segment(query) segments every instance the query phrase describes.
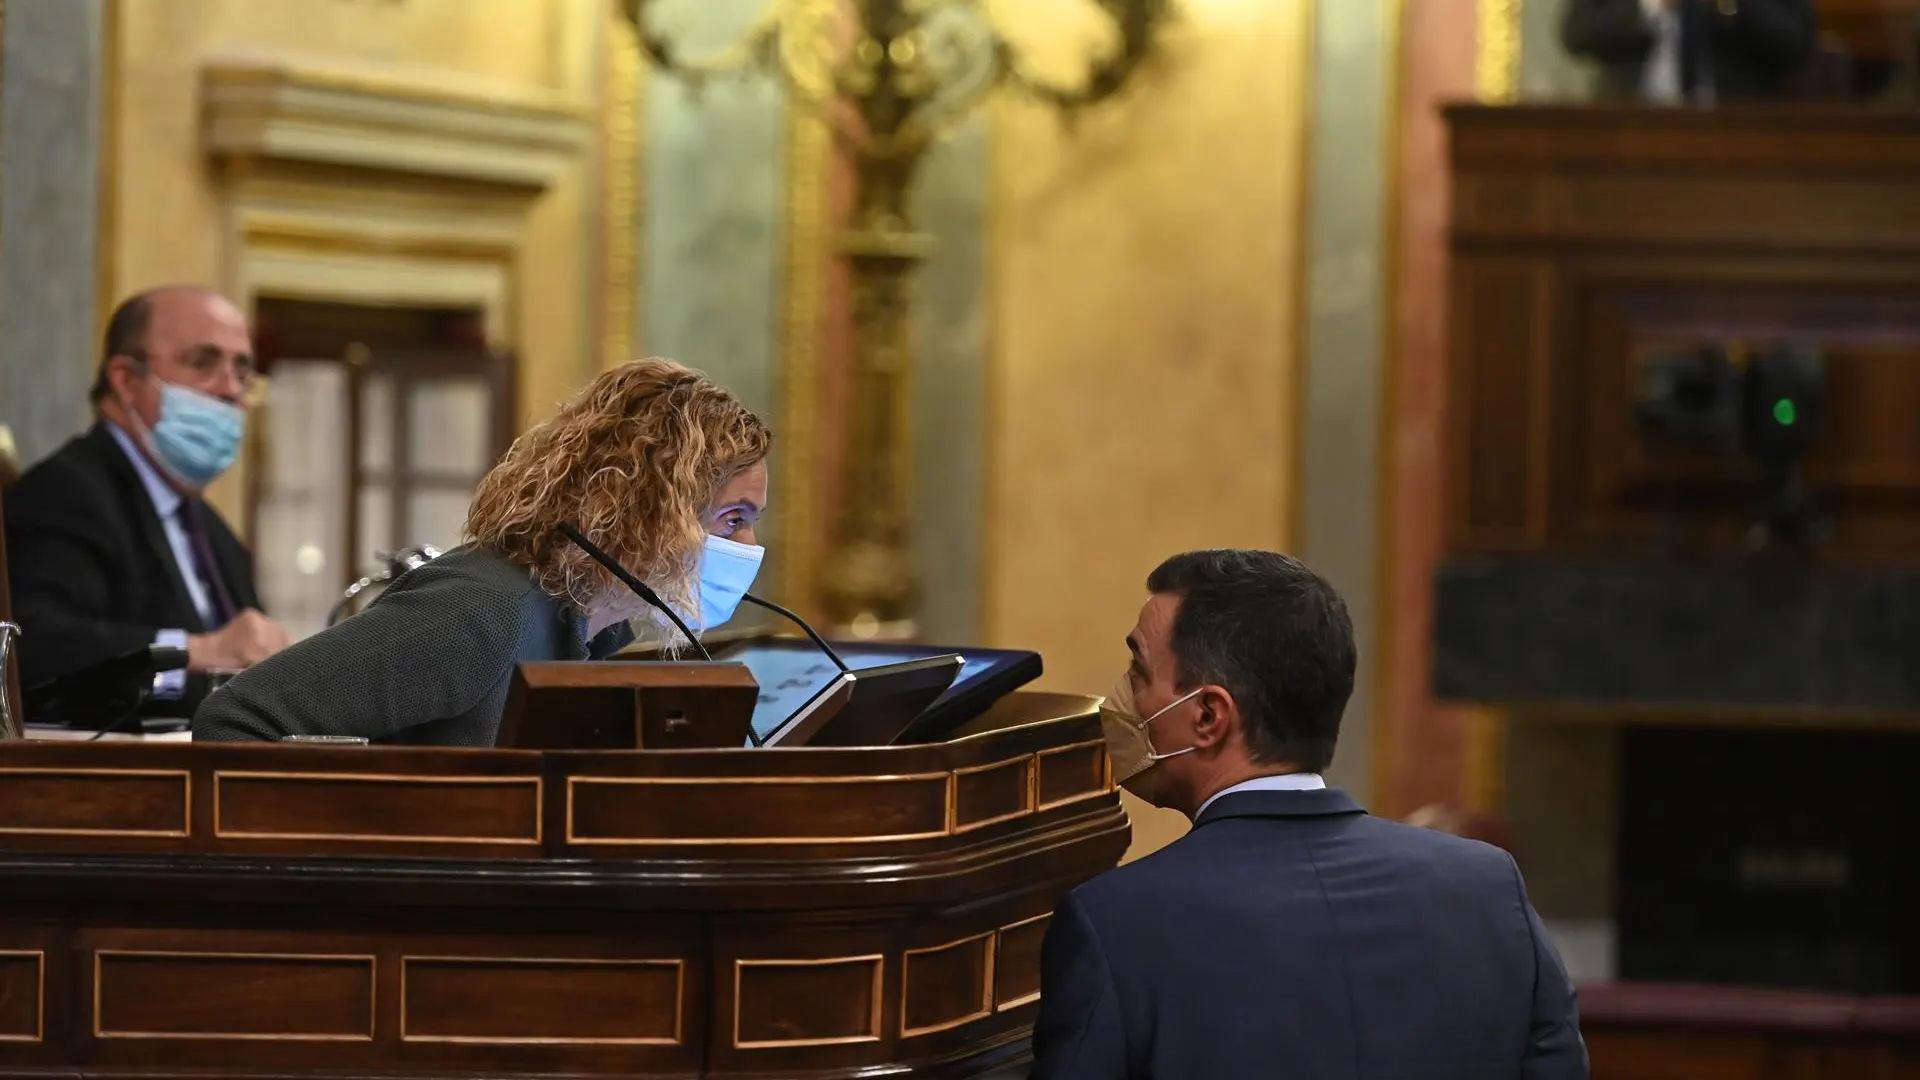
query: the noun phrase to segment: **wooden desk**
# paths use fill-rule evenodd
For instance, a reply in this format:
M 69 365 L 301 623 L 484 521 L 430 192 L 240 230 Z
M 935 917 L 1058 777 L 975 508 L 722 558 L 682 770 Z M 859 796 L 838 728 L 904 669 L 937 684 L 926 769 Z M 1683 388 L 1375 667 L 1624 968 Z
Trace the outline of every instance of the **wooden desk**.
M 1913 1080 L 1920 1075 L 1920 998 L 1855 998 L 1821 994 L 1661 984 L 1595 983 L 1581 987 L 1582 1027 L 1589 1048 L 1593 1080 Z
M 1039 946 L 1055 901 L 1069 888 L 1118 862 L 1130 833 L 1109 778 L 1095 699 L 1020 693 L 946 745 L 895 748 L 554 753 L 265 745 L 8 743 L 0 756 L 0 1076 L 581 1076 L 585 1075 L 842 1077 L 911 1070 L 916 1077 L 983 1077 L 1021 1066 L 1037 1000 Z

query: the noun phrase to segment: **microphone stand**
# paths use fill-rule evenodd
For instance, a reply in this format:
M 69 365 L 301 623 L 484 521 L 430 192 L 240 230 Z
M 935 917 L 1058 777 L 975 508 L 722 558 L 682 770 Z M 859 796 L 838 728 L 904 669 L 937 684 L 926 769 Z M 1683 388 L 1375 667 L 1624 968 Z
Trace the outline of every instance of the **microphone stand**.
M 557 527 L 558 531 L 611 573 L 642 600 L 664 613 L 673 624 L 705 661 L 712 662 L 713 657 L 680 617 L 648 586 L 587 538 L 574 525 L 563 523 Z M 801 628 L 804 632 L 843 673 L 850 673 L 852 669 L 829 643 L 808 622 L 792 611 L 773 602 L 746 592 L 742 599 L 785 618 Z M 749 728 L 748 737 L 756 747 L 764 745 L 760 736 Z
M 824 638 L 809 624 L 795 613 L 780 605 L 749 593 L 743 595 L 744 600 L 783 617 L 800 627 L 805 633 L 843 673 L 851 672 L 851 668 Z
M 587 538 L 579 529 L 569 523 L 561 523 L 556 529 L 613 575 L 640 598 L 663 613 L 694 648 L 702 660 L 712 662 L 712 656 L 679 615 L 648 586 Z
M 137 725 L 140 715 L 140 708 L 151 695 L 155 677 L 161 673 L 186 668 L 188 661 L 187 650 L 177 647 L 155 645 L 106 667 L 110 668 L 120 663 L 145 662 L 127 671 L 104 671 L 94 677 L 113 682 L 115 676 L 129 677 L 134 688 L 131 704 L 121 716 L 104 725 L 85 741 L 97 741 L 130 725 Z

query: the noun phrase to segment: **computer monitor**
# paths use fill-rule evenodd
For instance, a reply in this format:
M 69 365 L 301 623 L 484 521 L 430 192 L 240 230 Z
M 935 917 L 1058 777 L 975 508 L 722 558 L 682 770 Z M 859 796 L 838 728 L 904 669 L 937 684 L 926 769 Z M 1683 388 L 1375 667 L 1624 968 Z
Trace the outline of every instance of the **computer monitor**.
M 852 674 L 852 693 L 845 706 L 824 721 L 806 741 L 806 745 L 838 747 L 884 746 L 892 744 L 930 705 L 950 688 L 966 662 L 957 652 L 878 666 L 856 668 Z
M 748 745 L 767 746 L 806 746 L 817 732 L 841 712 L 852 698 L 855 682 L 853 675 L 836 670 L 822 686 L 790 715 L 783 720 L 769 712 L 766 718 L 770 728 L 764 732 L 756 730 Z
M 941 647 L 925 645 L 863 642 L 834 642 L 835 647 L 858 676 L 862 670 L 956 653 L 965 659 L 952 683 L 890 740 L 892 744 L 939 742 L 961 725 L 989 710 L 999 699 L 1036 679 L 1043 671 L 1041 657 L 1033 651 Z M 753 726 L 757 739 L 768 740 L 803 709 L 810 708 L 841 672 L 812 642 L 799 638 L 756 636 L 710 646 L 716 658 L 744 663 L 759 683 L 760 695 L 754 711 Z

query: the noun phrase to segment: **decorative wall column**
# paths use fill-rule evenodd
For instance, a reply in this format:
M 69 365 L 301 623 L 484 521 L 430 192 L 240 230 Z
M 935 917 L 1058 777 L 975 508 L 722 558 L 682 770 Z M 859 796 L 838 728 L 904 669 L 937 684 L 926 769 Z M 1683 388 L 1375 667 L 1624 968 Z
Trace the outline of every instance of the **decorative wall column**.
M 1388 383 L 1388 479 L 1385 554 L 1387 627 L 1382 645 L 1376 736 L 1380 741 L 1374 811 L 1399 818 L 1430 804 L 1465 808 L 1469 714 L 1436 702 L 1431 691 L 1432 575 L 1442 552 L 1447 368 L 1446 275 L 1450 191 L 1445 133 L 1437 108 L 1441 101 L 1471 99 L 1477 90 L 1476 50 L 1481 14 L 1476 0 L 1422 0 L 1404 7 L 1394 174 L 1398 195 L 1390 228 L 1393 239 L 1391 376 Z
M 768 575 L 788 597 L 784 534 L 788 507 L 806 496 L 790 488 L 795 479 L 780 462 L 797 451 L 787 429 L 782 377 L 783 311 L 789 187 L 796 179 L 789 172 L 786 95 L 778 80 L 755 72 L 718 80 L 695 91 L 674 79 L 659 76 L 636 51 L 635 85 L 644 79 L 637 124 L 646 135 L 639 147 L 638 183 L 645 194 L 638 209 L 638 325 L 632 351 L 635 356 L 663 355 L 707 372 L 775 426 L 777 436 L 772 514 L 763 535 L 769 549 Z M 670 23 L 692 50 L 703 51 L 730 43 L 764 6 L 764 0 L 701 0 L 670 5 Z M 625 15 L 621 43 L 637 39 L 631 19 Z
M 23 466 L 41 459 L 83 428 L 89 414 L 87 394 L 96 360 L 97 289 L 105 0 L 6 0 L 4 16 L 4 56 L 0 58 L 0 151 L 4 156 L 4 184 L 0 184 L 0 374 L 0 422 L 12 427 Z
M 1394 173 L 1402 0 L 1321 4 L 1315 13 L 1317 58 L 1313 113 L 1304 315 L 1303 400 L 1296 414 L 1302 429 L 1296 535 L 1297 555 L 1330 580 L 1346 599 L 1360 651 L 1360 669 L 1343 724 L 1330 779 L 1366 803 L 1374 798 L 1375 723 L 1382 617 L 1390 615 L 1381 584 L 1382 535 L 1388 521 L 1382 496 L 1387 479 L 1382 463 L 1389 357 L 1388 306 L 1392 210 L 1400 189 Z

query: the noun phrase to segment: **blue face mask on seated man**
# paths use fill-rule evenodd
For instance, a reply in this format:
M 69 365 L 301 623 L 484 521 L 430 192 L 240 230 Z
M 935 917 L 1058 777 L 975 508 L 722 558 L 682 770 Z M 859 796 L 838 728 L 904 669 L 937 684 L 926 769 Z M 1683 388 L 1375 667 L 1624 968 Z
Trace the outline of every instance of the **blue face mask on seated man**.
M 144 441 L 159 465 L 184 487 L 203 488 L 227 470 L 236 459 L 245 429 L 245 412 L 239 407 L 179 385 L 156 380 L 162 391 L 159 421 L 144 432 Z
M 711 630 L 732 618 L 743 596 L 750 590 L 764 557 L 765 549 L 708 534 L 700 559 L 698 594 L 700 608 L 698 626 L 702 630 Z

